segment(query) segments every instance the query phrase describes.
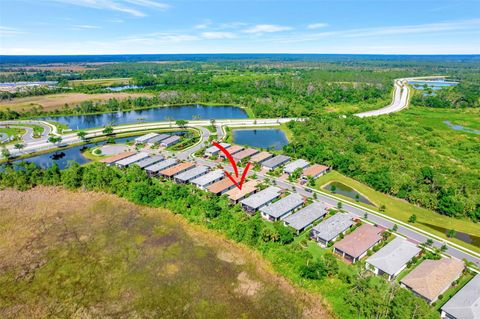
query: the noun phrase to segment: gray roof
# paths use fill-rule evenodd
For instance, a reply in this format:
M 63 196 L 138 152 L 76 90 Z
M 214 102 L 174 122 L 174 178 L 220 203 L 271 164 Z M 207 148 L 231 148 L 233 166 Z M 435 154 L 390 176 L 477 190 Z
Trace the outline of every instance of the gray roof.
M 290 174 L 294 172 L 295 170 L 299 168 L 302 169 L 308 166 L 309 166 L 309 162 L 306 162 L 308 161 L 302 159 L 298 159 L 286 165 L 284 169 L 285 172 Z
M 344 213 L 338 213 L 323 221 L 314 227 L 313 229 L 316 233 L 315 236 L 327 241 L 329 241 L 333 239 L 353 225 L 354 223 L 350 214 Z
M 289 195 L 272 204 L 267 206 L 260 209 L 261 212 L 275 218 L 280 218 L 284 215 L 290 212 L 304 203 L 304 199 L 301 195 L 294 193 Z
M 172 135 L 166 134 L 160 134 L 156 136 L 145 141 L 147 142 L 145 143 L 154 144 L 158 143 L 167 138 L 171 136 Z
M 118 161 L 114 163 L 117 165 L 126 166 L 137 162 L 149 156 L 149 154 L 144 152 L 141 152 L 134 155 L 128 157 Z
M 176 161 L 178 160 L 171 158 L 165 160 L 150 166 L 146 167 L 145 170 L 155 173 L 174 165 L 178 162 Z
M 390 275 L 394 275 L 404 266 L 415 256 L 420 253 L 421 249 L 417 247 L 412 243 L 402 238 L 397 237 L 366 260 L 366 262 L 372 265 L 386 273 Z
M 216 146 L 211 146 L 205 150 L 205 153 L 214 154 L 219 152 L 221 150 Z M 219 143 L 219 145 L 223 146 L 225 148 L 231 147 L 229 143 Z
M 191 181 L 191 183 L 192 183 L 201 187 L 208 185 L 222 178 L 223 178 L 224 174 L 223 170 L 218 169 L 210 172 Z
M 280 195 L 280 188 L 273 186 L 271 186 L 257 193 L 252 195 L 245 199 L 240 202 L 241 203 L 254 209 L 256 209 L 264 204 L 269 202 L 276 198 Z
M 455 317 L 455 318 L 468 319 L 480 319 L 480 275 L 478 274 L 471 280 L 459 291 L 442 307 L 442 310 Z
M 176 136 L 171 136 L 167 138 L 162 141 L 161 140 L 161 144 L 165 145 L 169 146 L 167 145 L 173 144 L 179 141 L 180 139 L 180 137 L 175 135 Z
M 176 180 L 185 181 L 189 181 L 194 178 L 200 175 L 205 174 L 208 170 L 209 169 L 205 166 L 196 166 L 184 172 L 179 174 L 176 176 L 175 177 Z
M 155 156 L 148 157 L 133 164 L 139 166 L 140 168 L 144 168 L 159 162 L 163 160 L 165 158 L 161 155 L 153 155 Z
M 282 165 L 291 159 L 290 158 L 290 157 L 283 155 L 279 155 L 277 156 L 276 156 L 263 162 L 262 161 L 262 166 L 268 167 L 269 168 L 273 168 Z
M 294 214 L 291 215 L 284 219 L 284 221 L 288 226 L 292 227 L 297 230 L 301 230 L 313 223 L 315 221 L 322 217 L 327 213 L 326 207 L 323 203 L 315 202 L 303 208 Z
M 149 133 L 144 135 L 143 135 L 136 138 L 133 140 L 137 143 L 142 143 L 148 140 L 149 139 L 154 137 L 158 135 L 157 133 Z

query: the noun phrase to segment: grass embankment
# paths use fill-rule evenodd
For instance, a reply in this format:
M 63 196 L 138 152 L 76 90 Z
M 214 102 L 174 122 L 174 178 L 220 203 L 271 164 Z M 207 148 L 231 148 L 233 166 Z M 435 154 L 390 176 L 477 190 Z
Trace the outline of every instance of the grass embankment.
M 272 267 L 258 253 L 240 244 L 236 244 L 215 232 L 187 223 L 184 218 L 175 215 L 164 209 L 148 208 L 133 204 L 116 196 L 90 192 L 74 192 L 52 187 L 38 187 L 26 192 L 7 190 L 0 191 L 0 248 L 2 255 L 0 262 L 0 317 L 5 318 L 30 317 L 75 317 L 80 313 L 85 317 L 105 317 L 109 316 L 175 318 L 185 317 L 206 318 L 331 318 L 320 297 L 294 287 L 272 271 Z
M 332 171 L 317 179 L 315 188 L 326 192 L 330 192 L 321 188 L 323 186 L 334 181 L 342 183 L 354 189 L 366 197 L 377 206 L 385 205 L 386 209 L 385 214 L 406 223 L 412 214 L 417 215 L 417 222 L 411 225 L 419 228 L 451 241 L 480 253 L 480 247 L 469 244 L 454 238 L 448 238 L 445 233 L 438 230 L 433 227 L 429 227 L 428 224 L 438 227 L 455 230 L 476 236 L 480 236 L 480 225 L 472 222 L 466 219 L 459 219 L 451 218 L 411 204 L 405 201 L 374 190 L 371 188 L 353 179 L 343 175 L 336 171 Z M 376 210 L 375 207 L 358 202 L 357 205 Z M 333 194 L 336 196 L 351 201 L 355 201 L 350 198 L 339 194 Z

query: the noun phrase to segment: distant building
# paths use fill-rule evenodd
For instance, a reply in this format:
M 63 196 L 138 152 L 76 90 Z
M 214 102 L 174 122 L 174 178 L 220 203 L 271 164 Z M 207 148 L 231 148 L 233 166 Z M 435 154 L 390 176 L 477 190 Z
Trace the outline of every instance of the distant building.
M 161 155 L 153 155 L 155 156 L 148 157 L 138 162 L 134 163 L 134 165 L 136 165 L 143 169 L 146 167 L 147 167 L 162 161 L 164 160 L 164 157 Z
M 340 255 L 347 260 L 353 263 L 357 261 L 366 256 L 368 250 L 378 244 L 382 239 L 382 231 L 380 228 L 373 226 L 369 224 L 363 224 L 354 231 L 346 236 L 340 241 L 334 244 L 334 252 Z
M 160 142 L 160 145 L 164 147 L 168 147 L 172 145 L 177 144 L 182 139 L 179 136 L 175 135 L 173 136 L 171 136 L 165 139 Z
M 277 156 L 262 162 L 262 167 L 268 170 L 273 170 L 287 163 L 290 159 L 290 157 L 283 155 L 277 155 Z
M 101 163 L 105 163 L 108 166 L 114 165 L 114 163 L 123 159 L 127 158 L 136 154 L 136 152 L 123 152 L 113 156 L 100 160 Z
M 274 155 L 268 152 L 263 151 L 253 156 L 252 157 L 250 160 L 252 163 L 258 163 L 260 164 L 265 161 L 274 157 Z
M 150 177 L 156 176 L 160 173 L 159 172 L 164 170 L 177 164 L 177 160 L 173 158 L 169 158 L 158 163 L 146 167 L 145 170 Z
M 307 181 L 309 177 L 315 179 L 323 175 L 329 171 L 330 167 L 323 165 L 315 164 L 313 165 L 308 167 L 303 170 L 301 177 L 301 179 Z
M 298 159 L 288 164 L 284 167 L 284 173 L 290 174 L 294 173 L 297 169 L 303 169 L 309 166 L 309 162 L 306 161 L 302 159 Z
M 137 144 L 142 144 L 146 142 L 148 140 L 160 134 L 154 133 L 149 133 L 138 137 L 134 139 L 134 143 Z
M 326 247 L 330 242 L 335 241 L 337 237 L 344 233 L 353 226 L 354 222 L 350 214 L 342 213 L 338 213 L 323 221 L 314 227 L 311 235 L 321 246 Z
M 236 162 L 240 162 L 241 161 L 258 153 L 259 153 L 259 151 L 255 149 L 251 148 L 248 148 L 236 153 L 232 156 Z
M 480 275 L 478 274 L 472 279 L 459 291 L 441 308 L 441 317 L 451 319 L 480 319 Z
M 327 214 L 327 207 L 323 203 L 319 202 L 313 202 L 313 203 L 305 207 L 293 214 L 289 216 L 284 219 L 284 225 L 294 228 L 298 234 L 318 220 Z
M 149 154 L 147 153 L 141 152 L 129 157 L 128 157 L 115 162 L 115 165 L 121 168 L 125 168 L 148 157 L 149 157 Z
M 247 198 L 240 201 L 243 209 L 250 213 L 254 213 L 259 209 L 268 204 L 280 196 L 281 190 L 279 187 L 271 186 L 259 192 L 252 195 Z
M 205 175 L 198 177 L 192 180 L 191 183 L 195 185 L 199 188 L 205 190 L 210 185 L 224 178 L 225 176 L 224 172 L 221 170 L 215 170 L 210 172 Z
M 220 153 L 220 149 L 216 146 L 215 145 L 210 147 L 209 147 L 205 150 L 204 155 L 206 157 L 210 157 L 216 155 L 217 155 Z M 230 144 L 226 143 L 219 143 L 219 145 L 220 145 L 226 149 L 228 149 L 230 146 Z
M 211 185 L 207 187 L 207 190 L 212 193 L 219 196 L 225 193 L 236 186 L 235 185 L 228 177 L 226 177 L 221 180 L 212 184 Z
M 408 262 L 414 257 L 418 255 L 421 251 L 416 245 L 400 237 L 397 237 L 390 242 L 366 260 L 366 268 L 371 270 L 378 275 L 387 275 L 389 280 L 391 280 L 399 274 L 402 270 L 406 268 Z
M 198 177 L 204 175 L 208 172 L 208 168 L 205 166 L 197 166 L 175 176 L 174 179 L 177 183 L 181 183 L 185 184 Z
M 195 165 L 194 163 L 190 162 L 184 162 L 168 168 L 157 173 L 161 176 L 168 178 L 172 178 L 176 175 L 180 174 L 194 167 Z
M 265 219 L 272 221 L 277 221 L 283 219 L 292 213 L 296 209 L 303 205 L 304 199 L 300 194 L 293 193 L 285 197 L 272 204 L 260 208 L 261 216 Z
M 225 193 L 229 196 L 230 201 L 234 204 L 236 204 L 241 200 L 257 191 L 257 187 L 258 181 L 254 180 L 251 180 L 244 183 L 241 190 L 240 189 L 236 187 L 232 189 Z

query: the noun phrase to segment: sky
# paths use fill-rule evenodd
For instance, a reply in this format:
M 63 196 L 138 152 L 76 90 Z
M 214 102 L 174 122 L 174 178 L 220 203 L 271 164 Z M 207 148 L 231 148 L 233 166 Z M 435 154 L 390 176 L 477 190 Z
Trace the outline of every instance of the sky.
M 203 53 L 304 53 L 385 54 L 480 54 L 480 0 L 258 0 L 254 1 L 226 0 L 209 1 L 205 0 L 0 0 L 0 55 L 122 54 Z

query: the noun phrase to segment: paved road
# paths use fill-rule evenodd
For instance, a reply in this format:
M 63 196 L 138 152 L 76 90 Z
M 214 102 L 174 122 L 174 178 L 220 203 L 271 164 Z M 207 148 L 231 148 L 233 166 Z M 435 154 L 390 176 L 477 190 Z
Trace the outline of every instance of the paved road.
M 410 90 L 407 84 L 407 79 L 398 79 L 394 81 L 394 92 L 392 102 L 391 104 L 383 108 L 376 110 L 369 111 L 356 114 L 356 116 L 361 117 L 367 117 L 383 115 L 399 111 L 407 107 L 410 93 Z
M 30 144 L 34 142 L 39 141 L 46 140 L 50 134 L 57 134 L 57 130 L 55 126 L 43 121 L 29 120 L 14 120 L 10 121 L 0 121 L 0 127 L 7 127 L 18 128 L 26 130 L 26 133 L 22 137 L 23 142 L 26 144 Z M 43 131 L 40 137 L 34 139 L 34 132 L 33 128 L 27 126 L 23 126 L 20 124 L 26 124 L 39 126 L 43 128 Z

